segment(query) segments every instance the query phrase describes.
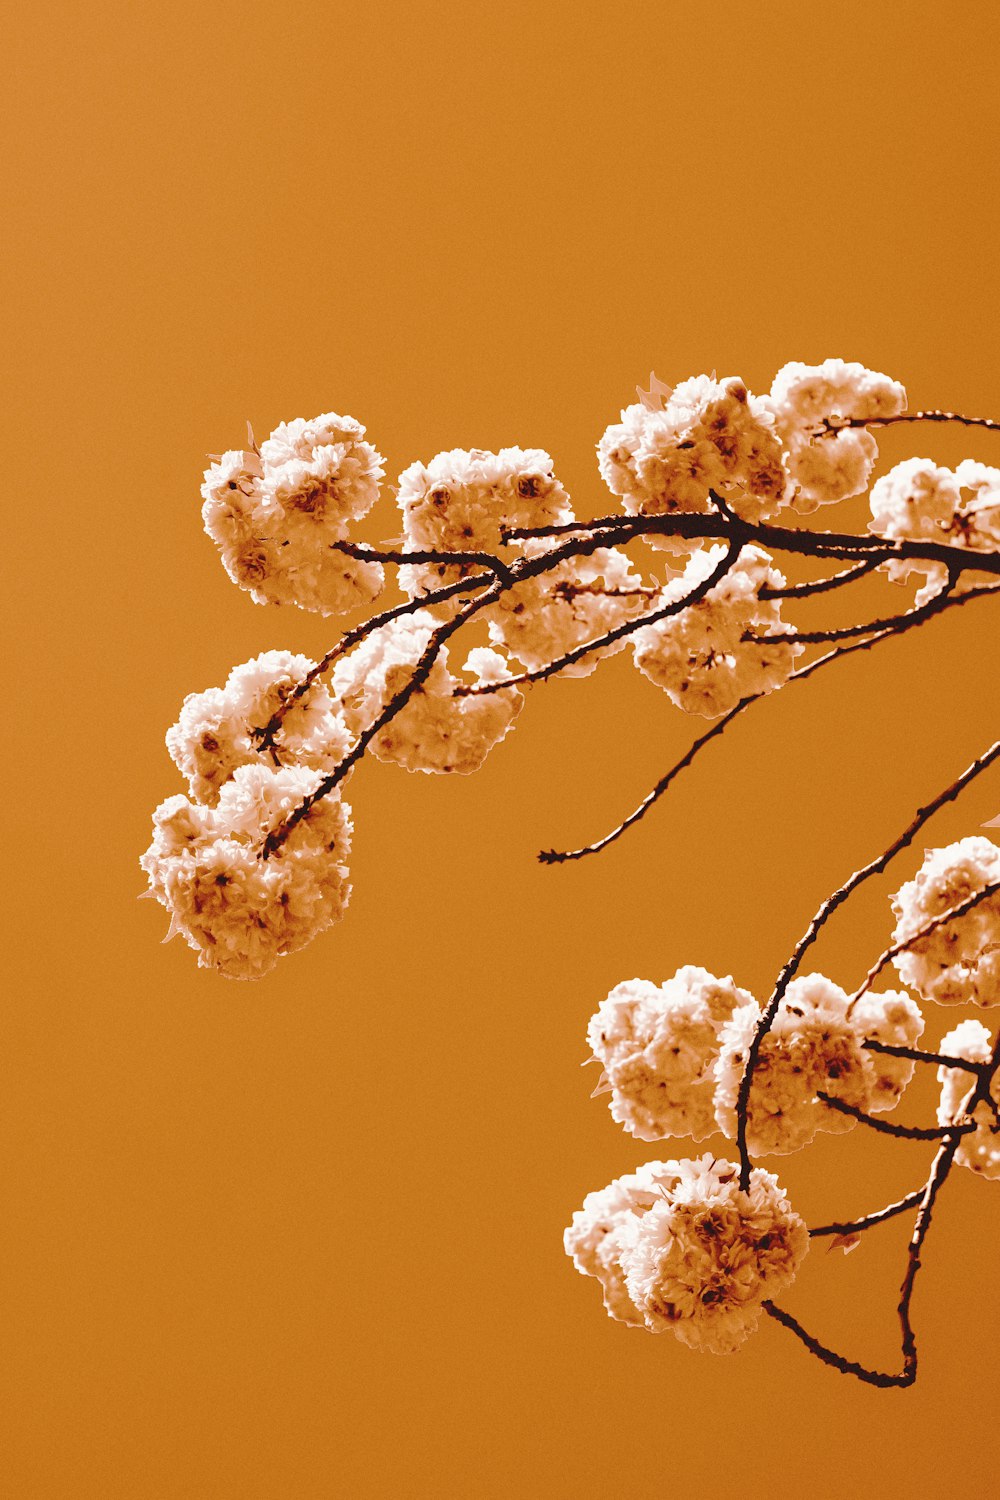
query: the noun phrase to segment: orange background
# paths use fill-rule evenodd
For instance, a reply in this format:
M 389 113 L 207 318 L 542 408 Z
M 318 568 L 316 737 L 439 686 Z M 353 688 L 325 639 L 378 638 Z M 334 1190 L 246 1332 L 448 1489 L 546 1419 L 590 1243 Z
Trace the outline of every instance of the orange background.
M 593 838 L 622 816 L 699 729 L 620 658 L 591 679 L 537 689 L 513 736 L 473 779 L 430 779 L 372 763 L 353 778 L 355 899 L 344 923 L 254 987 L 200 972 L 152 903 L 136 904 L 152 806 L 181 785 L 161 742 L 185 692 L 222 682 L 229 666 L 271 646 L 322 652 L 338 625 L 257 606 L 228 583 L 198 518 L 202 459 L 286 418 L 333 409 L 360 417 L 396 474 L 450 446 L 543 445 L 583 513 L 605 507 L 592 446 L 653 367 L 667 382 L 713 367 L 763 390 L 786 359 L 858 358 L 905 381 L 913 403 L 1000 414 L 996 317 L 997 8 L 984 5 L 633 5 L 64 4 L 21 7 L 8 28 L 5 317 L 14 358 L 6 403 L 9 632 L 19 661 L 8 689 L 7 876 L 0 1203 L 0 1493 L 18 1500 L 371 1497 L 931 1496 L 990 1492 L 1000 1307 L 995 1274 L 1000 1188 L 957 1171 L 939 1210 L 915 1304 L 923 1369 L 915 1391 L 879 1393 L 826 1370 L 771 1324 L 737 1358 L 716 1359 L 612 1323 L 561 1252 L 561 1230 L 587 1191 L 657 1152 L 615 1128 L 580 1064 L 588 1015 L 614 982 L 698 962 L 763 994 L 822 896 L 881 847 L 995 735 L 996 614 L 978 604 L 762 704 L 707 753 L 647 822 L 597 861 L 546 870 L 534 851 Z M 847 1258 L 816 1246 L 786 1304 L 848 1354 L 896 1367 L 895 1303 L 906 1228 L 897 1221 Z M 812 1222 L 870 1209 L 921 1181 L 931 1148 L 856 1133 L 771 1165 Z M 916 866 L 915 854 L 857 898 L 816 951 L 817 964 L 851 986 L 889 933 L 886 893 Z M 885 438 L 883 454 L 1000 459 L 1000 437 L 933 430 Z M 931 843 L 963 836 L 1000 809 L 995 774 L 932 824 Z M 903 1106 L 912 1121 L 932 1114 L 933 1080 Z M 858 608 L 905 598 L 873 583 Z M 397 529 L 388 498 L 369 536 Z M 833 619 L 841 605 L 815 600 L 809 620 Z M 929 1042 L 958 1018 L 935 1012 Z

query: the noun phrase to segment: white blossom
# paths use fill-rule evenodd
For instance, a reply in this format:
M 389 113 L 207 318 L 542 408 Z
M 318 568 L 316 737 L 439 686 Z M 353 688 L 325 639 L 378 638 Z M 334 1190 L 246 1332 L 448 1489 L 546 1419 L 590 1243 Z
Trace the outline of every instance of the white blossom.
M 424 683 L 412 693 L 402 708 L 371 738 L 370 749 L 377 759 L 393 762 L 410 771 L 471 773 L 480 767 L 491 749 L 504 738 L 524 704 L 522 695 L 516 687 L 480 695 L 452 696 L 460 682 L 448 670 L 449 648 L 442 646 Z M 337 662 L 331 680 L 332 694 L 350 732 L 357 737 L 368 730 L 391 699 L 406 687 L 439 622 L 423 609 L 372 632 L 350 655 Z M 470 652 L 464 665 L 473 685 L 503 680 L 509 675 L 508 663 L 498 652 L 483 647 Z
M 601 476 L 629 514 L 703 513 L 712 509 L 710 490 L 723 491 L 735 511 L 752 522 L 779 509 L 789 489 L 783 449 L 769 404 L 751 396 L 739 378 L 714 379 L 699 375 L 676 386 L 661 411 L 640 402 L 621 412 L 621 423 L 608 426 L 597 448 Z M 687 550 L 683 540 L 665 537 L 652 539 L 674 550 Z
M 264 727 L 315 665 L 308 657 L 272 650 L 232 669 L 224 687 L 187 695 L 177 722 L 167 731 L 166 742 L 173 761 L 188 780 L 190 794 L 196 801 L 215 804 L 221 787 L 239 766 L 257 761 L 259 751 L 250 731 Z M 332 770 L 348 751 L 351 737 L 324 684 L 318 680 L 287 710 L 275 739 L 275 751 L 281 764 L 304 766 L 325 771 Z
M 923 998 L 947 1005 L 972 1004 L 985 1008 L 1000 1003 L 1000 892 L 981 900 L 962 916 L 941 925 L 892 960 L 904 983 L 913 987 Z M 893 935 L 893 944 L 907 940 L 971 896 L 1000 880 L 1000 848 L 984 836 L 970 836 L 945 847 L 927 851 L 919 872 L 890 899 L 898 920 Z
M 484 551 L 496 555 L 501 547 L 501 526 L 526 527 L 558 524 L 574 519 L 568 494 L 554 475 L 552 459 L 544 450 L 513 447 L 494 452 L 482 449 L 440 451 L 429 463 L 414 462 L 399 477 L 397 500 L 403 515 L 405 543 L 413 550 Z M 441 587 L 476 570 L 474 564 L 414 564 L 399 568 L 399 585 L 413 598 Z
M 862 1047 L 864 1038 L 848 1014 L 848 996 L 840 987 L 819 973 L 795 978 L 788 986 L 775 1019 L 760 1048 L 749 1097 L 747 1144 L 753 1155 L 786 1154 L 807 1145 L 820 1130 L 839 1134 L 854 1127 L 855 1121 L 816 1098 L 820 1091 L 866 1111 L 877 1091 L 872 1055 Z M 732 1139 L 737 1135 L 737 1101 L 750 1047 L 761 1016 L 761 1008 L 754 1002 L 738 1009 L 722 1029 L 716 1073 L 715 1116 L 724 1134 Z
M 888 376 L 867 369 L 859 363 L 830 358 L 817 367 L 794 362 L 785 365 L 774 378 L 768 400 L 780 436 L 788 451 L 788 468 L 795 490 L 791 503 L 800 514 L 814 511 L 819 505 L 839 501 L 864 492 L 868 485 L 878 452 L 875 438 L 863 428 L 845 428 L 833 434 L 824 425 L 900 415 L 906 408 L 906 389 Z
M 757 1327 L 763 1302 L 791 1285 L 809 1246 L 808 1230 L 771 1173 L 754 1168 L 747 1193 L 740 1190 L 738 1166 L 705 1153 L 701 1158 L 656 1164 L 656 1197 L 645 1212 L 629 1212 L 617 1230 L 618 1256 L 627 1295 L 651 1332 L 672 1332 L 683 1343 L 702 1352 L 733 1353 Z
M 260 763 L 240 766 L 221 789 L 216 808 L 200 805 L 181 795 L 171 797 L 155 811 L 152 843 L 140 861 L 155 897 L 171 913 L 170 937 L 179 932 L 198 954 L 198 963 L 231 978 L 256 979 L 272 968 L 279 956 L 299 950 L 342 915 L 350 894 L 347 865 L 351 844 L 350 808 L 334 793 L 316 803 L 269 859 L 260 858 L 264 841 L 316 788 L 322 775 L 303 767 L 272 769 Z
M 372 602 L 381 590 L 384 573 L 378 564 L 354 560 L 330 545 L 347 539 L 350 523 L 366 514 L 377 498 L 383 471 L 381 455 L 364 439 L 364 427 L 353 418 L 333 414 L 281 424 L 261 446 L 260 453 L 228 451 L 206 471 L 202 492 L 204 528 L 219 548 L 229 576 L 259 603 L 289 603 L 324 614 L 338 614 Z
M 745 546 L 725 577 L 700 601 L 655 624 L 638 628 L 632 638 L 636 666 L 656 685 L 662 687 L 680 708 L 712 718 L 728 712 L 743 696 L 771 692 L 786 682 L 803 647 L 792 641 L 750 641 L 744 637 L 794 634 L 794 628 L 782 622 L 779 601 L 760 599 L 761 587 L 782 588 L 785 580 L 764 550 Z M 670 580 L 647 608 L 651 610 L 684 598 L 706 579 L 726 554 L 722 545 L 702 549 L 691 556 L 683 574 Z
M 633 1135 L 648 1142 L 685 1134 L 699 1141 L 717 1130 L 714 1114 L 714 1072 L 720 1029 L 736 1007 L 751 1003 L 753 998 L 729 977 L 720 980 L 700 967 L 684 966 L 661 986 L 637 979 L 617 985 L 590 1019 L 587 1036 L 594 1056 L 603 1064 L 613 1118 Z
M 994 1108 L 984 1101 L 977 1104 L 971 1115 L 977 1126 L 975 1131 L 963 1136 L 954 1157 L 955 1163 L 989 1179 L 1000 1178 L 1000 1088 L 1000 1077 L 993 1075 L 990 1092 Z M 993 1045 L 989 1030 L 978 1021 L 970 1019 L 962 1022 L 942 1039 L 939 1050 L 943 1055 L 962 1058 L 970 1062 L 987 1063 L 991 1060 Z M 940 1126 L 954 1124 L 965 1116 L 965 1106 L 976 1083 L 975 1075 L 966 1070 L 940 1067 L 937 1074 L 942 1087 L 937 1116 Z

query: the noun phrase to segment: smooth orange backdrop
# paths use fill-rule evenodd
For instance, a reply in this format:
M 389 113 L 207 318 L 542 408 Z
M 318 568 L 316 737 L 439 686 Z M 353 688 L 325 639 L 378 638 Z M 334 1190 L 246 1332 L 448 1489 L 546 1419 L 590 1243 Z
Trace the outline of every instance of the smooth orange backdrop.
M 546 446 L 582 512 L 605 505 L 592 446 L 652 367 L 667 382 L 713 367 L 763 389 L 786 359 L 858 358 L 905 381 L 913 403 L 1000 414 L 996 313 L 997 8 L 984 4 L 568 4 L 74 3 L 22 6 L 7 26 L 4 307 L 11 356 L 5 410 L 8 635 L 5 956 L 0 1103 L 0 1494 L 13 1500 L 309 1500 L 397 1497 L 931 1497 L 992 1491 L 1000 1189 L 958 1172 L 942 1203 L 916 1300 L 922 1367 L 916 1390 L 879 1394 L 824 1369 L 771 1324 L 735 1359 L 708 1358 L 612 1323 L 561 1252 L 562 1228 L 586 1192 L 656 1152 L 621 1134 L 581 1070 L 587 1016 L 615 981 L 699 962 L 763 994 L 819 901 L 996 734 L 997 619 L 981 604 L 772 699 L 732 729 L 633 836 L 584 866 L 540 868 L 535 850 L 593 838 L 626 812 L 699 728 L 619 659 L 591 679 L 537 690 L 511 739 L 474 779 L 429 779 L 372 763 L 355 775 L 355 899 L 343 925 L 253 987 L 199 972 L 155 905 L 135 902 L 152 806 L 181 785 L 162 744 L 182 697 L 266 647 L 322 651 L 338 627 L 295 611 L 260 610 L 228 583 L 198 519 L 202 458 L 290 416 L 345 410 L 365 421 L 391 472 L 450 446 Z M 881 1228 L 849 1259 L 816 1247 L 787 1301 L 818 1333 L 857 1356 L 893 1366 L 904 1226 Z M 922 1179 L 930 1149 L 856 1133 L 776 1166 L 811 1221 L 872 1208 Z M 884 880 L 841 916 L 815 957 L 843 983 L 856 983 L 889 931 Z M 1000 437 L 933 430 L 887 437 L 885 454 L 1000 459 Z M 969 834 L 1000 807 L 995 775 L 935 820 L 933 842 Z M 905 1106 L 914 1120 L 933 1111 L 932 1083 Z M 388 499 L 372 536 L 397 529 Z

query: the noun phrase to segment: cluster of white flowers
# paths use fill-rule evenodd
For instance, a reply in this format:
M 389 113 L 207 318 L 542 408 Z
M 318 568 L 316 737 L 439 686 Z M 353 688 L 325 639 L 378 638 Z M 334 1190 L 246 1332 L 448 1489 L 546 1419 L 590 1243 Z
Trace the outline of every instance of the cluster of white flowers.
M 944 923 L 893 958 L 902 981 L 916 989 L 923 998 L 947 1005 L 972 1004 L 983 1008 L 1000 1004 L 1000 892 L 983 899 L 954 921 Z M 983 836 L 969 836 L 943 848 L 928 850 L 918 873 L 890 899 L 898 920 L 893 936 L 894 945 L 909 940 L 935 920 L 985 888 L 1000 881 L 1000 848 Z
M 554 476 L 552 459 L 544 450 L 510 447 L 496 453 L 481 449 L 457 449 L 439 453 L 427 464 L 415 462 L 400 474 L 397 500 L 403 515 L 404 541 L 412 550 L 485 551 L 496 554 L 501 547 L 501 526 L 526 527 L 559 524 L 574 519 L 568 493 Z M 474 564 L 419 564 L 400 568 L 400 586 L 413 598 L 456 580 L 474 570 Z
M 940 466 L 927 459 L 911 458 L 898 464 L 873 484 L 870 497 L 872 516 L 870 531 L 885 538 L 936 542 L 983 551 L 1000 549 L 1000 470 L 969 459 L 961 462 L 955 470 Z M 902 583 L 912 571 L 925 576 L 926 583 L 917 596 L 918 603 L 939 590 L 948 577 L 945 565 L 931 560 L 909 559 L 890 562 L 884 566 L 890 577 Z M 956 582 L 958 591 L 988 583 L 1000 586 L 996 575 L 965 573 Z
M 917 1004 L 904 994 L 870 995 L 852 1011 L 847 993 L 823 975 L 813 974 L 792 980 L 759 1051 L 751 1086 L 747 1119 L 747 1146 L 753 1155 L 786 1154 L 806 1146 L 819 1131 L 839 1133 L 852 1129 L 856 1120 L 826 1105 L 817 1096 L 822 1092 L 866 1113 L 893 1108 L 913 1072 L 913 1063 L 880 1057 L 877 1065 L 863 1043 L 870 1038 L 884 1042 L 902 1035 L 911 1046 L 924 1028 Z M 737 1010 L 720 1033 L 715 1096 L 716 1121 L 730 1139 L 737 1135 L 737 1103 L 749 1050 L 762 1014 L 759 1006 L 753 1002 Z
M 767 396 L 752 396 L 741 379 L 697 376 L 675 387 L 660 410 L 645 401 L 623 410 L 620 423 L 609 426 L 597 447 L 601 476 L 629 513 L 705 512 L 711 508 L 710 491 L 722 492 L 739 515 L 752 522 L 771 517 L 785 504 L 804 514 L 866 490 L 877 454 L 877 442 L 867 430 L 841 425 L 899 415 L 905 408 L 907 394 L 901 384 L 860 364 L 830 358 L 816 367 L 792 361 L 779 371 Z M 660 544 L 684 551 L 688 545 L 676 538 L 663 538 Z
M 738 1096 L 749 1049 L 762 1013 L 756 1001 L 730 978 L 719 979 L 696 966 L 685 966 L 661 986 L 637 979 L 619 984 L 598 1007 L 588 1026 L 588 1043 L 603 1069 L 599 1093 L 609 1092 L 612 1117 L 630 1133 L 649 1142 L 686 1135 L 700 1141 L 719 1129 L 731 1139 L 736 1136 Z M 817 1095 L 825 1092 L 869 1113 L 893 1109 L 913 1075 L 914 1061 L 874 1053 L 864 1046 L 866 1040 L 913 1048 L 925 1026 L 918 1006 L 905 992 L 868 993 L 852 1002 L 840 987 L 819 973 L 793 980 L 761 1048 L 753 1077 L 748 1118 L 748 1144 L 754 1154 L 782 1154 L 802 1148 L 820 1131 L 844 1132 L 857 1122 L 825 1105 Z
M 774 416 L 766 402 L 749 394 L 743 381 L 735 377 L 718 380 L 702 375 L 682 382 L 672 392 L 660 411 L 640 402 L 621 412 L 621 422 L 608 427 L 597 447 L 600 473 L 613 494 L 620 496 L 627 514 L 668 514 L 676 512 L 705 512 L 711 509 L 710 491 L 725 491 L 737 512 L 752 522 L 772 513 L 788 498 L 789 482 L 782 443 L 775 429 Z M 664 537 L 663 544 L 684 551 L 684 542 Z
M 795 629 L 781 621 L 780 601 L 760 599 L 761 588 L 780 589 L 786 582 L 765 551 L 748 545 L 724 577 L 702 600 L 655 624 L 639 628 L 632 636 L 635 664 L 652 682 L 666 690 L 673 702 L 685 710 L 714 718 L 727 712 L 744 696 L 771 692 L 785 683 L 804 648 L 790 640 L 769 641 L 746 638 L 793 634 Z M 657 608 L 684 598 L 717 567 L 727 550 L 721 544 L 694 552 L 682 574 L 666 583 L 653 607 Z
M 220 789 L 216 807 L 203 806 L 180 794 L 169 798 L 155 811 L 153 841 L 140 862 L 149 879 L 151 892 L 171 914 L 170 938 L 179 932 L 198 954 L 198 963 L 233 978 L 256 979 L 272 968 L 278 957 L 303 947 L 343 914 L 350 892 L 346 867 L 351 845 L 350 808 L 334 793 L 316 803 L 269 860 L 259 857 L 264 836 L 279 825 L 316 789 L 322 773 L 301 766 L 275 769 L 260 763 L 239 766 Z
M 963 1136 L 955 1155 L 955 1162 L 987 1178 L 1000 1179 L 1000 1076 L 995 1074 L 991 1083 L 992 1106 L 986 1101 L 979 1102 L 971 1113 L 978 1129 Z M 940 1050 L 943 1055 L 961 1058 L 973 1063 L 989 1063 L 993 1047 L 989 1031 L 979 1021 L 971 1019 L 962 1022 L 942 1039 Z M 963 1069 L 940 1067 L 937 1074 L 942 1087 L 937 1120 L 943 1126 L 954 1124 L 964 1117 L 966 1104 L 976 1083 L 975 1075 Z
M 776 376 L 767 401 L 787 454 L 787 466 L 795 490 L 791 503 L 798 512 L 807 514 L 823 504 L 835 502 L 863 493 L 868 486 L 878 451 L 874 437 L 863 428 L 843 427 L 837 432 L 837 425 L 850 421 L 871 421 L 900 414 L 906 407 L 906 389 L 888 376 L 868 370 L 859 363 L 830 358 L 817 367 L 795 362 L 787 363 Z
M 206 471 L 202 492 L 204 528 L 219 548 L 229 576 L 259 603 L 289 603 L 324 614 L 338 614 L 375 600 L 383 585 L 383 569 L 376 563 L 353 560 L 329 544 L 347 539 L 350 523 L 364 516 L 375 503 L 384 472 L 382 456 L 364 438 L 365 428 L 353 418 L 329 413 L 308 421 L 301 419 L 279 425 L 259 449 L 227 452 Z
M 224 687 L 187 695 L 177 722 L 167 731 L 166 742 L 172 759 L 188 780 L 191 798 L 211 805 L 238 766 L 256 762 L 259 750 L 251 731 L 265 727 L 315 665 L 308 657 L 281 651 L 269 651 L 232 670 Z M 343 758 L 350 746 L 350 733 L 325 685 L 316 680 L 284 715 L 274 743 L 277 760 L 282 764 L 329 771 Z
M 616 1180 L 603 1191 L 589 1194 L 564 1237 L 565 1248 L 580 1272 L 600 1279 L 608 1312 L 618 1320 L 656 1332 L 672 1332 L 687 1346 L 706 1352 L 733 1353 L 756 1327 L 763 1302 L 790 1286 L 809 1247 L 808 1230 L 771 1173 L 754 1168 L 747 1193 L 740 1190 L 738 1167 L 707 1154 L 698 1159 L 648 1163 L 634 1174 Z
M 685 966 L 661 986 L 637 979 L 619 984 L 603 1001 L 589 1023 L 588 1040 L 594 1057 L 602 1063 L 613 1117 L 630 1133 L 648 1142 L 686 1134 L 698 1142 L 715 1131 L 714 1093 L 719 1031 L 737 1007 L 752 1004 L 752 995 L 736 986 L 731 977 L 719 979 L 697 966 Z
M 504 738 L 522 708 L 523 696 L 516 687 L 480 695 L 452 696 L 459 683 L 448 670 L 448 647 L 441 646 L 426 681 L 410 695 L 403 707 L 373 737 L 369 745 L 374 756 L 412 771 L 472 773 L 481 766 L 490 750 Z M 401 617 L 371 633 L 353 653 L 336 664 L 331 683 L 335 701 L 351 734 L 358 737 L 373 725 L 383 707 L 407 685 L 438 624 L 428 610 Z M 471 650 L 464 666 L 474 685 L 505 680 L 510 671 L 505 657 L 487 647 Z
M 625 554 L 613 549 L 598 549 L 591 555 L 557 564 L 545 573 L 512 585 L 488 612 L 490 638 L 511 653 L 529 671 L 545 666 L 623 624 L 649 607 L 641 576 L 633 571 Z M 590 652 L 561 669 L 564 676 L 579 677 L 592 674 L 601 659 L 625 649 L 629 641 L 625 637 Z M 524 550 L 529 557 L 541 556 L 549 548 L 543 543 L 529 543 Z

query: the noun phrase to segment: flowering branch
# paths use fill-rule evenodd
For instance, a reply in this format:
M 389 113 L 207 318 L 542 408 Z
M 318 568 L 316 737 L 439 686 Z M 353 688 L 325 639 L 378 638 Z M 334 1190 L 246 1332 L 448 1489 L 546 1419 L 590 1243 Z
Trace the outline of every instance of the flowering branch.
M 713 721 L 627 819 L 586 849 L 539 855 L 551 864 L 598 852 L 639 820 L 702 749 L 759 698 L 1000 588 L 1000 470 L 967 459 L 954 470 L 908 459 L 873 481 L 877 429 L 894 422 L 947 422 L 1000 431 L 1000 423 L 942 411 L 908 412 L 901 384 L 861 366 L 830 359 L 820 366 L 785 365 L 766 396 L 752 396 L 741 380 L 697 377 L 672 388 L 656 378 L 598 443 L 599 468 L 621 511 L 580 522 L 547 454 L 538 449 L 452 450 L 403 470 L 396 491 L 403 534 L 379 545 L 351 533 L 377 502 L 385 463 L 355 419 L 334 414 L 280 424 L 266 440 L 213 458 L 202 490 L 204 523 L 231 578 L 260 604 L 290 604 L 327 615 L 368 614 L 318 660 L 272 651 L 232 669 L 224 686 L 188 696 L 166 741 L 191 795 L 168 797 L 154 813 L 153 842 L 142 859 L 151 891 L 204 965 L 230 977 L 257 978 L 340 918 L 348 902 L 352 817 L 343 795 L 348 776 L 367 753 L 413 771 L 471 773 L 508 734 L 526 701 L 521 689 L 559 676 L 581 676 L 628 643 L 637 669 L 681 709 Z M 999 1043 L 978 1020 L 964 1020 L 931 1051 L 918 1047 L 924 1016 L 911 994 L 871 988 L 888 962 L 925 1002 L 1000 1004 L 1000 848 L 980 837 L 928 852 L 918 874 L 894 895 L 897 931 L 853 997 L 822 974 L 800 975 L 801 960 L 836 907 L 912 841 L 927 819 L 1000 755 L 1000 741 L 917 814 L 898 839 L 825 901 L 782 969 L 765 1006 L 733 982 L 687 964 L 661 985 L 627 980 L 601 1003 L 587 1032 L 613 1116 L 646 1141 L 724 1131 L 739 1158 L 650 1162 L 588 1199 L 565 1236 L 577 1266 L 601 1280 L 611 1314 L 702 1348 L 730 1353 L 767 1312 L 827 1364 L 875 1385 L 910 1385 L 917 1369 L 909 1305 L 936 1199 L 953 1164 L 1000 1179 Z M 811 1238 L 836 1235 L 851 1249 L 861 1231 L 916 1209 L 899 1303 L 902 1372 L 871 1371 L 822 1345 L 773 1300 L 793 1279 Z M 859 1124 L 892 1137 L 940 1143 L 925 1188 L 854 1222 L 808 1230 L 774 1177 L 750 1160 Z M 914 606 L 867 620 L 799 631 L 781 608 L 844 588 L 878 571 L 897 583 L 924 578 Z M 936 1066 L 941 1086 L 936 1127 L 887 1120 L 919 1064 Z M 861 535 L 786 522 L 868 491 L 872 522 Z M 774 560 L 786 554 L 839 570 L 789 585 Z M 476 621 L 491 641 L 452 661 L 465 626 Z M 391 568 L 404 598 L 373 614 Z M 821 642 L 833 648 L 795 668 L 802 651 Z M 684 564 L 657 567 L 665 550 Z

